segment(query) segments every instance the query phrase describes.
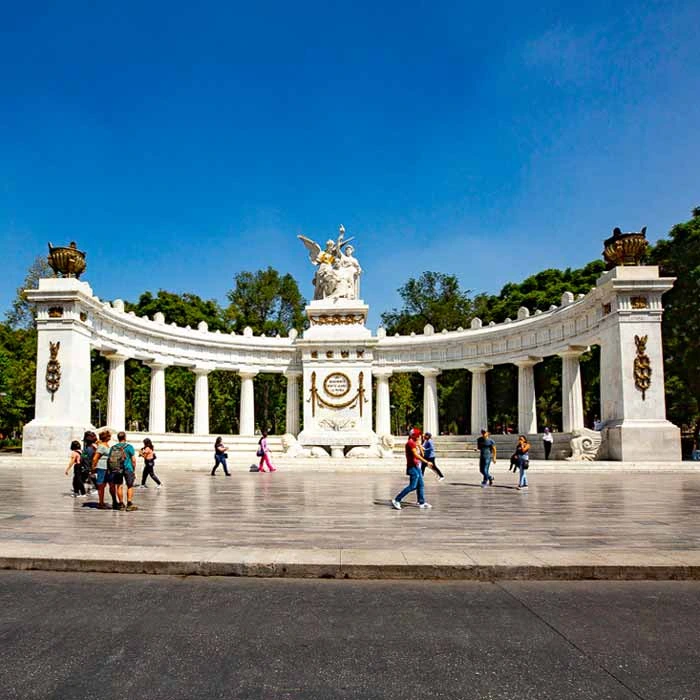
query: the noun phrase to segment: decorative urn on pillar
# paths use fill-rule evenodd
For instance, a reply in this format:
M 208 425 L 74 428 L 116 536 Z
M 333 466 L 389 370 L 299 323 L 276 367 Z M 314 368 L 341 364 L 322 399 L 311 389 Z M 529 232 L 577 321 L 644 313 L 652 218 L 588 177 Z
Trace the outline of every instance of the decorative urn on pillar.
M 71 242 L 68 247 L 54 247 L 49 241 L 48 245 L 49 249 L 48 264 L 53 270 L 56 276 L 71 277 L 79 278 L 86 268 L 86 253 L 78 250 L 75 242 Z
M 603 256 L 607 264 L 607 269 L 611 269 L 617 266 L 625 266 L 640 265 L 647 248 L 648 244 L 646 237 L 646 227 L 643 227 L 640 232 L 634 232 L 622 233 L 621 228 L 614 228 L 612 236 L 604 241 L 604 247 Z

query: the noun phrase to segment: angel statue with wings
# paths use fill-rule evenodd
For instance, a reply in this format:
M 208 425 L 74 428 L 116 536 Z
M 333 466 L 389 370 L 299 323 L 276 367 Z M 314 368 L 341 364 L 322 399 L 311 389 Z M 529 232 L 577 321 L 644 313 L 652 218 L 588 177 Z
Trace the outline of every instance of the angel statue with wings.
M 354 250 L 352 246 L 348 245 L 352 238 L 345 239 L 345 228 L 341 225 L 339 229 L 339 235 L 336 241 L 328 240 L 324 249 L 316 242 L 302 235 L 298 236 L 308 251 L 310 260 L 317 268 L 316 272 L 312 281 L 314 285 L 314 300 L 329 298 L 340 299 L 357 299 L 359 295 L 359 277 L 361 269 L 357 260 L 353 255 Z

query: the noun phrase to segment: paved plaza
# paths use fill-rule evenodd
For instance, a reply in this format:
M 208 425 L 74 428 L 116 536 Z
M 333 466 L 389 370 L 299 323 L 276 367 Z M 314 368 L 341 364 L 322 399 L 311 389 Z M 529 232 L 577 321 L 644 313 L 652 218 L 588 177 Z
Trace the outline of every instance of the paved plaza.
M 700 473 L 691 471 L 666 472 L 538 472 L 536 462 L 530 470 L 530 491 L 516 490 L 516 477 L 499 464 L 494 487 L 482 490 L 476 470 L 467 463 L 448 472 L 443 483 L 426 476 L 426 495 L 433 509 L 419 510 L 411 493 L 400 512 L 391 509 L 390 500 L 407 482 L 400 463 L 355 471 L 305 471 L 295 468 L 262 475 L 237 465 L 230 477 L 210 477 L 207 465 L 159 471 L 165 487 L 136 490 L 135 502 L 140 510 L 131 513 L 96 510 L 96 498 L 74 499 L 69 495 L 70 477 L 64 477 L 61 465 L 34 465 L 18 457 L 0 459 L 0 565 L 4 568 L 33 568 L 113 572 L 403 578 L 699 578 L 700 568 Z

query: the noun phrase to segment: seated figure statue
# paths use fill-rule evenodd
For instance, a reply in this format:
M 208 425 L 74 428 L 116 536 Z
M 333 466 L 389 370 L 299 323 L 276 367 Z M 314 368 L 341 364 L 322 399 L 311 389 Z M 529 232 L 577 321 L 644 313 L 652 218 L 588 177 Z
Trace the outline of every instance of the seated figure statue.
M 389 459 L 393 458 L 393 452 L 394 440 L 392 435 L 385 434 L 379 436 L 379 442 L 373 445 L 367 446 L 362 446 L 354 447 L 348 451 L 346 457 L 351 458 L 372 458 Z
M 315 458 L 322 457 L 328 457 L 327 451 L 323 448 L 319 446 L 314 446 L 306 448 L 301 445 L 293 434 L 287 433 L 281 437 L 281 442 L 284 456 L 295 458 L 298 457 L 311 457 Z
M 572 456 L 567 458 L 567 461 L 596 461 L 602 442 L 602 436 L 600 431 L 591 430 L 586 428 L 580 428 L 572 431 L 571 444 L 572 452 Z

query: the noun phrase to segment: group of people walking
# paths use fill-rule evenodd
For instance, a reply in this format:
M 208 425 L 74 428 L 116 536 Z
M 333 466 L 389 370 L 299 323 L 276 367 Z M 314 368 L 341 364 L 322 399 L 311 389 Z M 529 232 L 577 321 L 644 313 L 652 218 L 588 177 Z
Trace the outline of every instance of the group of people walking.
M 105 429 L 96 434 L 92 431 L 85 431 L 82 444 L 77 440 L 72 442 L 69 462 L 65 471 L 66 475 L 73 472 L 72 495 L 77 498 L 85 497 L 96 490 L 98 497 L 97 508 L 101 510 L 111 509 L 116 510 L 134 511 L 139 509 L 133 502 L 133 495 L 136 479 L 136 450 L 127 440 L 125 431 L 117 432 L 117 442 L 112 444 L 112 434 L 110 430 Z M 150 438 L 145 438 L 138 454 L 144 461 L 141 483 L 142 488 L 148 488 L 147 480 L 150 476 L 158 489 L 163 484 L 155 473 L 156 454 L 154 446 Z M 111 507 L 105 503 L 105 493 L 108 489 L 111 499 Z M 124 486 L 126 486 L 126 503 L 124 496 Z
M 434 471 L 441 482 L 445 477 L 435 463 L 435 449 L 430 432 L 422 435 L 420 428 L 413 428 L 410 432 L 405 446 L 406 466 L 406 473 L 409 478 L 409 484 L 391 500 L 392 507 L 398 510 L 402 510 L 402 500 L 413 491 L 417 491 L 417 506 L 423 509 L 432 507 L 425 499 L 424 475 L 426 467 Z M 496 444 L 486 429 L 482 429 L 477 440 L 477 449 L 479 453 L 479 469 L 481 476 L 481 488 L 487 488 L 493 485 L 494 479 L 490 467 L 496 463 L 497 453 Z M 529 453 L 531 446 L 525 435 L 520 435 L 514 453 L 511 457 L 511 469 L 518 472 L 518 490 L 528 489 L 527 472 L 529 465 Z M 545 444 L 551 448 L 551 440 L 545 439 Z
M 256 455 L 259 459 L 258 472 L 274 472 L 278 470 L 272 463 L 270 456 L 271 452 L 267 441 L 268 433 L 264 430 L 258 442 L 258 447 Z M 223 438 L 220 436 L 216 438 L 214 445 L 214 456 L 215 462 L 210 476 L 215 476 L 219 466 L 223 467 L 224 476 L 230 477 L 231 475 L 228 469 L 228 465 L 227 461 L 228 457 L 227 448 L 223 442 Z

